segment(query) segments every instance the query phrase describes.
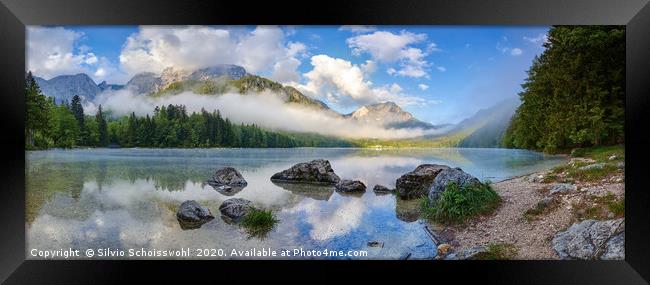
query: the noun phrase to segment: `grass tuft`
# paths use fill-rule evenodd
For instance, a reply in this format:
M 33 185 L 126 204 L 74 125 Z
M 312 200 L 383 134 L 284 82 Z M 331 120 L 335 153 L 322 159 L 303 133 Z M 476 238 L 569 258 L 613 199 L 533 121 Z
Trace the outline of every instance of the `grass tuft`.
M 518 251 L 517 247 L 513 244 L 509 243 L 492 243 L 487 246 L 487 251 L 483 252 L 476 255 L 476 259 L 483 260 L 512 260 L 516 256 Z
M 487 214 L 495 210 L 500 205 L 501 199 L 497 193 L 492 188 L 489 182 L 485 182 L 478 185 L 461 188 L 454 183 L 449 183 L 438 199 L 432 202 L 426 197 L 421 198 L 422 217 L 441 223 L 446 224 L 464 223 L 468 219 L 476 215 Z
M 524 212 L 523 216 L 526 221 L 531 222 L 537 219 L 540 215 L 551 212 L 553 209 L 557 208 L 560 204 L 558 200 L 554 198 L 550 203 L 542 203 L 541 201 L 536 204 L 536 205 L 529 209 Z
M 272 230 L 279 221 L 271 210 L 260 210 L 253 208 L 243 219 L 241 224 L 246 230 L 250 237 L 258 237 L 262 238 L 266 237 L 268 233 Z

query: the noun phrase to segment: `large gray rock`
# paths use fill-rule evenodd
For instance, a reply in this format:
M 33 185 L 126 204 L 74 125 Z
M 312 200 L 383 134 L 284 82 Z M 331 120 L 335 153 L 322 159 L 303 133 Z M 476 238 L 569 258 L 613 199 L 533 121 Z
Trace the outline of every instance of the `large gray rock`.
M 247 185 L 247 181 L 243 177 L 237 170 L 232 167 L 224 167 L 217 170 L 214 174 L 208 181 L 209 184 L 216 187 L 223 186 L 236 187 L 242 188 Z M 224 187 L 222 188 L 228 188 Z
M 464 172 L 461 168 L 448 168 L 441 171 L 435 178 L 429 190 L 428 195 L 430 201 L 436 200 L 446 188 L 449 183 L 454 183 L 461 188 L 472 186 L 481 184 L 479 180 L 473 176 Z
M 625 258 L 624 249 L 624 231 L 625 225 L 624 218 L 618 219 L 601 221 L 591 220 L 587 220 L 574 224 L 568 229 L 555 235 L 552 241 L 553 248 L 562 259 L 579 259 L 586 260 L 607 259 L 621 260 Z
M 445 169 L 450 168 L 444 165 L 424 164 L 419 166 L 414 170 L 403 175 L 396 180 L 396 192 L 399 197 L 406 199 L 415 198 L 426 195 L 434 180 L 439 173 Z
M 577 186 L 572 184 L 564 183 L 559 183 L 554 185 L 549 189 L 550 194 L 562 193 L 566 193 L 575 191 L 577 190 Z
M 193 200 L 189 200 L 182 203 L 177 211 L 176 215 L 180 225 L 182 229 L 193 229 L 200 228 L 203 224 L 208 222 L 214 218 L 214 217 L 211 213 L 207 207 L 201 205 L 197 202 Z
M 221 214 L 233 220 L 239 220 L 244 216 L 249 213 L 252 208 L 252 202 L 248 200 L 240 198 L 231 198 L 226 200 L 220 205 L 219 209 Z
M 365 192 L 366 190 L 366 185 L 360 181 L 356 180 L 341 180 L 340 182 L 336 184 L 336 191 L 345 193 L 356 192 Z
M 274 174 L 271 178 L 272 181 L 281 182 L 309 183 L 320 184 L 337 184 L 340 180 L 339 176 L 335 174 L 328 160 L 318 159 L 307 162 L 299 163 L 286 170 Z

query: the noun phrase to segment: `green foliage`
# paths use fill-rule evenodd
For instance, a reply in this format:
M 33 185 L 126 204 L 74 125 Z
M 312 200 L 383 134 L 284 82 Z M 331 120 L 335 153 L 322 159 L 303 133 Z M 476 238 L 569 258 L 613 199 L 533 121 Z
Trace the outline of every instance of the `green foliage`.
M 433 201 L 429 201 L 428 197 L 423 197 L 421 205 L 424 217 L 444 224 L 463 223 L 468 219 L 477 215 L 486 214 L 492 212 L 499 206 L 501 199 L 497 193 L 492 188 L 489 182 L 480 183 L 479 185 L 471 185 L 461 188 L 455 183 L 451 182 L 446 185 L 445 191 L 442 192 L 439 198 Z
M 487 247 L 487 251 L 479 253 L 474 257 L 479 260 L 511 260 L 516 257 L 518 251 L 517 247 L 513 244 L 509 243 L 490 243 Z
M 53 143 L 51 139 L 52 131 L 52 118 L 51 114 L 54 103 L 43 95 L 31 72 L 28 72 L 26 76 L 25 91 L 26 114 L 25 125 L 25 144 L 26 149 L 40 149 L 50 147 Z
M 611 156 L 617 156 L 613 161 L 623 161 L 625 157 L 624 152 L 624 145 L 613 145 L 611 146 L 606 146 L 587 148 L 580 149 L 574 156 L 577 157 L 581 157 L 594 159 L 598 162 L 607 162 Z
M 250 212 L 244 217 L 241 224 L 246 230 L 249 236 L 261 237 L 265 237 L 275 226 L 279 221 L 271 210 L 260 210 L 252 208 Z
M 572 204 L 572 212 L 575 218 L 579 221 L 589 219 L 602 220 L 612 218 L 608 216 L 612 213 L 618 218 L 625 216 L 625 202 L 624 197 L 620 199 L 611 193 L 606 194 L 608 195 L 600 196 L 590 196 L 585 199 Z
M 528 72 L 528 77 L 523 85 L 523 91 L 519 94 L 522 102 L 504 136 L 504 146 L 532 149 L 548 152 L 562 152 L 573 148 L 616 144 L 624 141 L 625 65 L 625 26 L 555 26 L 550 29 L 544 53 L 535 59 Z
M 622 199 L 619 201 L 612 201 L 608 203 L 608 208 L 610 212 L 615 213 L 613 214 L 617 217 L 623 217 L 625 214 L 625 201 L 626 200 Z

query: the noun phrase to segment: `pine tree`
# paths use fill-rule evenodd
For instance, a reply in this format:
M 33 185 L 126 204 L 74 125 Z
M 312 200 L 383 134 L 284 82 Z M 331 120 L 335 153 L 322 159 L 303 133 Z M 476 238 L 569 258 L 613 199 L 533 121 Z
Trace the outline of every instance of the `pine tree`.
M 95 117 L 98 127 L 99 135 L 99 141 L 98 146 L 107 146 L 109 143 L 109 137 L 107 123 L 103 113 L 102 106 L 103 105 L 99 105 L 98 110 Z
M 70 108 L 79 126 L 80 134 L 77 144 L 80 145 L 86 145 L 88 135 L 84 120 L 85 120 L 84 111 L 82 106 L 80 97 L 78 95 L 74 95 L 71 102 Z

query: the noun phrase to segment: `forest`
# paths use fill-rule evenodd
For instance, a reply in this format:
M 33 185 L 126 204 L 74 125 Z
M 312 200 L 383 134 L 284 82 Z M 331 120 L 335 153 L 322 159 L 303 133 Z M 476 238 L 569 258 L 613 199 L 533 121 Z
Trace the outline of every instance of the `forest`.
M 573 148 L 590 147 L 624 143 L 625 71 L 625 26 L 553 26 L 548 33 L 545 51 L 539 56 L 535 58 L 528 72 L 528 77 L 522 85 L 523 91 L 519 94 L 521 103 L 503 138 L 503 146 L 538 150 L 551 153 L 566 152 Z
M 70 148 L 83 146 L 90 147 L 152 147 L 159 148 L 176 147 L 180 148 L 237 147 L 255 148 L 292 147 L 325 147 L 352 146 L 348 141 L 312 134 L 303 134 L 269 131 L 252 124 L 235 124 L 227 118 L 223 118 L 218 110 L 210 112 L 203 110 L 199 113 L 188 113 L 183 105 L 172 105 L 157 107 L 152 115 L 137 116 L 133 113 L 128 116 L 116 116 L 104 111 L 100 105 L 95 115 L 85 115 L 80 96 L 74 96 L 71 102 L 61 102 L 57 104 L 53 99 L 43 95 L 30 71 L 26 77 L 26 116 L 25 135 L 26 149 Z

